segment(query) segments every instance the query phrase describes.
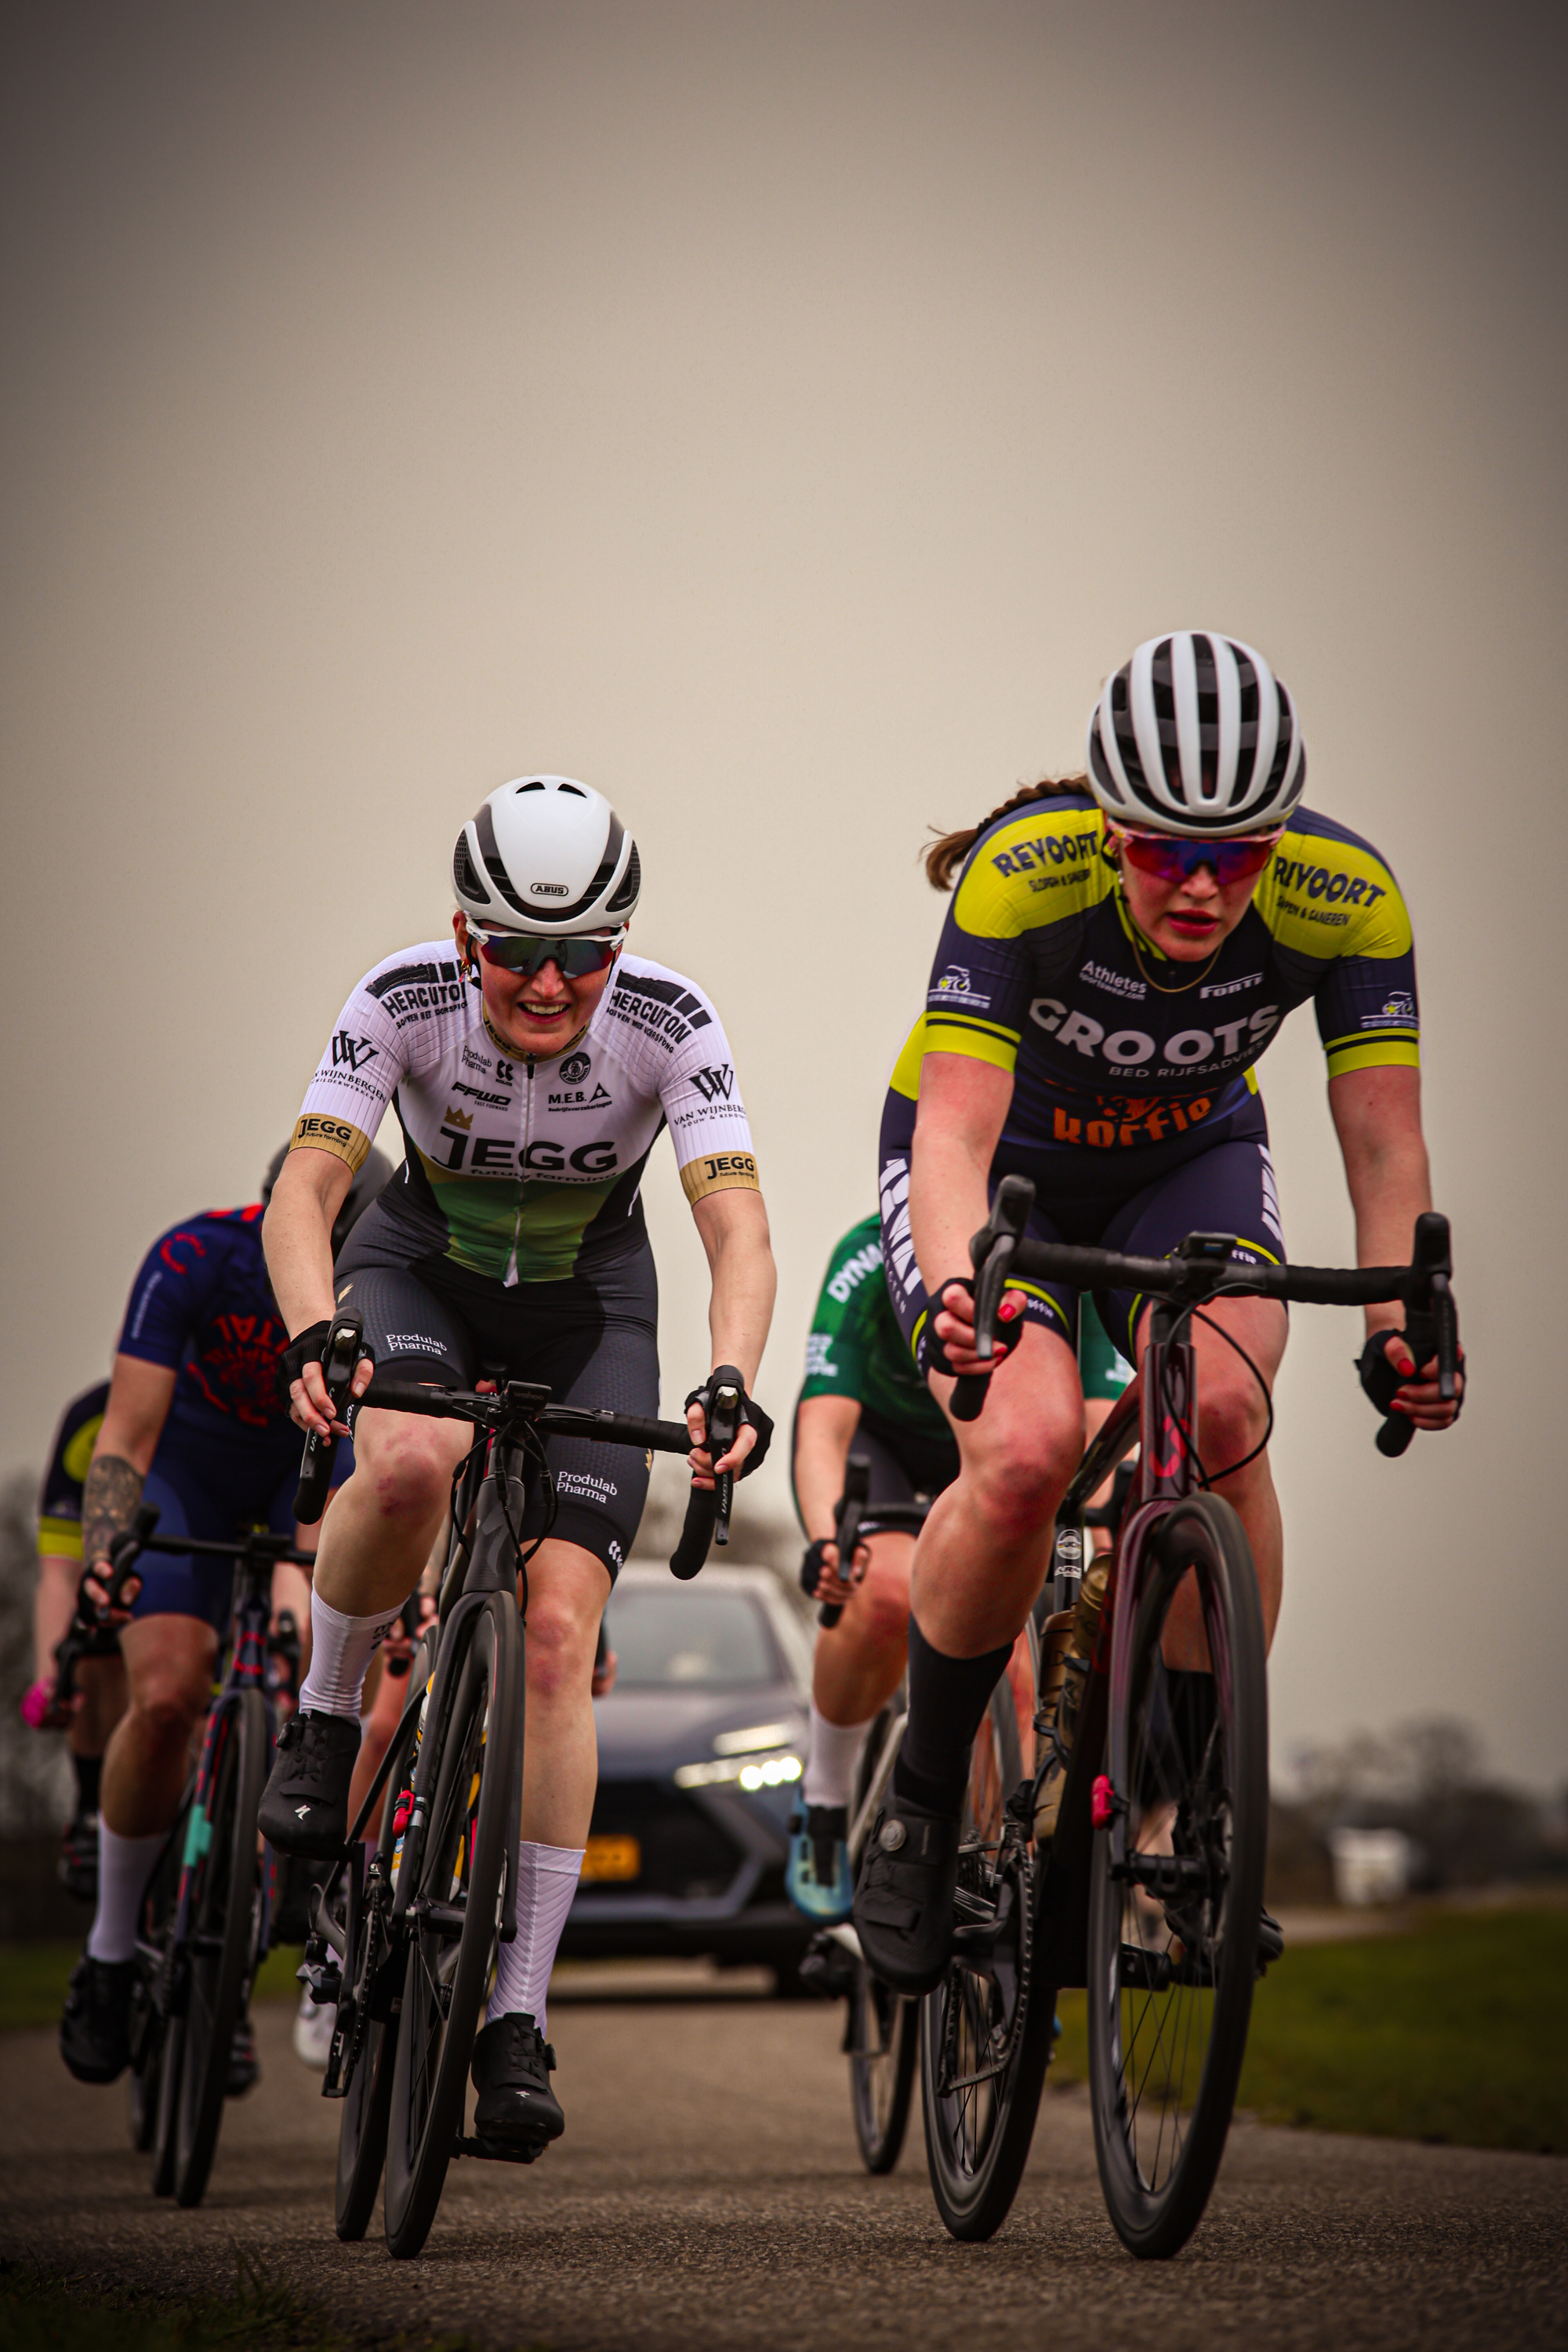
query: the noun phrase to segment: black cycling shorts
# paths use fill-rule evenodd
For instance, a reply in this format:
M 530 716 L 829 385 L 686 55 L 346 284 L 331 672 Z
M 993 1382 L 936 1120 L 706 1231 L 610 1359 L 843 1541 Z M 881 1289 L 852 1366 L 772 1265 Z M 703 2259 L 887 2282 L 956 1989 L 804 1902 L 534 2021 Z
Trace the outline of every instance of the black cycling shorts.
M 957 1477 L 961 1465 L 956 1439 L 936 1435 L 928 1436 L 900 1428 L 862 1409 L 861 1417 L 850 1440 L 849 1454 L 865 1456 L 870 1464 L 870 1508 L 931 1500 Z M 797 1514 L 805 1528 L 797 1494 L 794 1494 Z M 795 1447 L 792 1437 L 791 1455 L 793 1464 Z M 799 1402 L 795 1413 L 798 1426 Z
M 380 1371 L 453 1388 L 471 1388 L 479 1377 L 507 1376 L 547 1384 L 554 1401 L 655 1418 L 659 1402 L 657 1280 L 651 1252 L 644 1246 L 562 1281 L 503 1286 L 436 1257 L 405 1258 L 396 1228 L 373 1206 L 354 1227 L 335 1269 L 336 1302 L 361 1313 Z M 578 1545 L 601 1559 L 613 1580 L 633 1545 L 646 1499 L 651 1461 L 642 1449 L 552 1437 L 546 1447 L 558 1498 L 552 1536 Z M 536 1488 L 524 1520 L 524 1535 L 538 1536 L 544 1526 L 544 1496 Z
M 1147 1171 L 1147 1154 L 1079 1151 L 999 1152 L 989 1174 L 992 1195 L 1004 1174 L 1018 1171 L 1035 1181 L 1037 1194 L 1027 1229 L 1031 1238 L 1106 1248 L 1136 1256 L 1166 1256 L 1192 1231 L 1229 1233 L 1237 1237 L 1232 1257 L 1245 1263 L 1284 1264 L 1287 1255 L 1261 1104 L 1249 1104 L 1217 1139 L 1190 1138 L 1186 1157 L 1163 1151 L 1156 1172 Z M 900 1097 L 891 1097 L 882 1129 L 879 1195 L 884 1270 L 899 1324 L 923 1372 L 930 1334 L 930 1307 L 910 1240 L 908 1202 L 910 1137 Z M 1026 1315 L 1076 1345 L 1079 1292 L 1069 1286 L 1020 1280 Z M 1129 1361 L 1135 1361 L 1136 1333 L 1148 1302 L 1143 1295 L 1121 1288 L 1094 1295 L 1106 1333 Z

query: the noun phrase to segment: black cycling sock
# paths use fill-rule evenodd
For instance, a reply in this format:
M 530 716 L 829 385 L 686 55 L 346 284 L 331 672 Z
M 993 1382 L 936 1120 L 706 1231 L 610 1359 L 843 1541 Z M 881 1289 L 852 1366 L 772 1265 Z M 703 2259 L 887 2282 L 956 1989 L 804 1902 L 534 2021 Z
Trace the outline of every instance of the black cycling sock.
M 72 1759 L 78 1787 L 78 1813 L 90 1813 L 99 1811 L 101 1758 L 81 1757 L 73 1753 Z
M 911 1616 L 909 1646 L 910 1715 L 893 1774 L 893 1791 L 929 1811 L 951 1817 L 959 1813 L 969 1774 L 973 1745 L 991 1696 L 1012 1654 L 1010 1643 L 973 1658 L 952 1658 L 931 1645 Z

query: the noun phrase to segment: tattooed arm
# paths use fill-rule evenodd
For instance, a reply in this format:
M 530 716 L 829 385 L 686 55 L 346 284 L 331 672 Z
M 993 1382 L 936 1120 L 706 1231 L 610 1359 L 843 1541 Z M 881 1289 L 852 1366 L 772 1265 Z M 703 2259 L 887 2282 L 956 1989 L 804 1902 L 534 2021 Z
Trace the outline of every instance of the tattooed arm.
M 175 1370 L 121 1354 L 116 1357 L 107 1407 L 83 1492 L 83 1560 L 89 1570 L 107 1560 L 110 1541 L 128 1527 L 142 1498 L 144 1477 L 153 1457 L 173 1398 L 176 1376 Z

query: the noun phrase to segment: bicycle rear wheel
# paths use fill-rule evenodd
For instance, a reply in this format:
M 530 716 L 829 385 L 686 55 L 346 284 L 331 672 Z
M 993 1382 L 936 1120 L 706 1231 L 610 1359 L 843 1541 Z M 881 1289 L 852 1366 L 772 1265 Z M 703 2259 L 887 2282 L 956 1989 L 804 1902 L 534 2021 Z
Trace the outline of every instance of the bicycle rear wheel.
M 928 2167 L 938 2210 L 950 2233 L 962 2240 L 983 2241 L 993 2235 L 1010 2210 L 1028 2154 L 1050 2048 L 1052 1993 L 1030 1984 L 1034 1890 L 1032 1863 L 1021 1824 L 1008 1824 L 1005 1802 L 1023 1778 L 1017 1716 L 1009 1678 L 1005 1675 L 994 1694 L 973 1750 L 961 1846 L 957 1904 L 960 1936 L 979 1938 L 956 1955 L 945 1979 L 921 2004 L 920 2063 Z
M 521 1641 L 515 1600 L 494 1593 L 458 1633 L 464 1652 L 456 1664 L 441 1720 L 426 1726 L 420 1770 L 431 1792 L 427 1827 L 408 1918 L 407 1955 L 393 2071 L 386 2159 L 385 2235 L 395 2256 L 417 2254 L 430 2229 L 463 2118 L 469 2059 L 495 1950 L 503 1894 L 507 1841 L 517 1833 L 511 1765 L 521 1692 Z
M 1256 1573 L 1244 1529 L 1228 1504 L 1206 1493 L 1177 1504 L 1156 1530 L 1124 1647 L 1119 1627 L 1107 1731 L 1110 1798 L 1125 1825 L 1125 1861 L 1115 1864 L 1111 1833 L 1097 1833 L 1091 1874 L 1088 2001 L 1091 2092 L 1099 2170 L 1110 2219 L 1124 2244 L 1140 2258 L 1166 2258 L 1180 2250 L 1200 2220 L 1224 2151 L 1245 2049 L 1252 1998 L 1267 1843 L 1267 1693 L 1263 1631 Z M 1177 1587 L 1194 1573 L 1214 1672 L 1178 1673 L 1164 1666 L 1161 1638 Z
M 222 2117 L 235 2037 L 254 1969 L 259 1933 L 260 1887 L 257 1818 L 270 1757 L 265 1703 L 259 1690 L 245 1687 L 226 1710 L 205 1805 L 192 1810 L 184 1852 L 193 1872 L 188 1915 L 188 2005 L 184 2021 L 182 2062 L 175 2112 L 175 2200 L 183 2208 L 199 2204 L 207 2185 Z
M 350 2085 L 342 2103 L 337 2164 L 335 2225 L 341 2242 L 358 2242 L 368 2228 L 384 2166 L 399 2018 L 386 1979 L 394 1975 L 395 1959 L 384 1951 L 374 1982 L 367 1986 L 371 2007 Z M 390 1768 L 384 1800 L 377 1857 L 390 1890 L 394 1886 L 395 1821 L 401 1794 L 410 1787 L 419 1738 L 416 1724 L 405 1734 Z M 428 1643 L 418 1651 L 407 1686 L 411 1692 L 426 1686 L 431 1672 Z M 366 1973 L 356 1955 L 349 1955 L 344 1969 L 358 1965 Z

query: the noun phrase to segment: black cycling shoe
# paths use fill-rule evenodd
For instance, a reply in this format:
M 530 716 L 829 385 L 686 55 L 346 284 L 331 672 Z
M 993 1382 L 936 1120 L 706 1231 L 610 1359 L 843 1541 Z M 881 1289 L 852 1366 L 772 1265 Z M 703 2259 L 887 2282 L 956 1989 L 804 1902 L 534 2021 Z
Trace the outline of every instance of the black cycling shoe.
M 231 2046 L 229 2068 L 226 2084 L 226 2097 L 232 2098 L 242 2096 L 255 2085 L 261 2073 L 253 2026 L 247 2017 L 239 2020 L 235 2026 Z
M 1257 1975 L 1261 1979 L 1270 1963 L 1282 1958 L 1285 1939 L 1279 1923 L 1264 1909 L 1260 1914 L 1257 1957 Z
M 84 1952 L 71 1974 L 60 2027 L 60 2053 L 69 2072 L 79 2081 L 99 2085 L 114 2082 L 130 2061 L 129 2015 L 131 1997 L 136 1976 L 135 1960 L 107 1964 Z
M 83 1902 L 97 1903 L 99 1867 L 99 1816 L 97 1811 L 79 1810 L 66 1828 L 57 1865 L 57 1877 L 71 1895 Z
M 349 1788 L 360 1744 L 359 1722 L 314 1711 L 299 1711 L 289 1718 L 278 1740 L 274 1764 L 261 1799 L 258 1825 L 278 1852 L 322 1859 L 337 1857 L 347 1841 Z
M 544 2041 L 530 2013 L 508 2013 L 486 2025 L 474 2043 L 471 2075 L 478 2095 L 473 2125 L 478 2137 L 517 2144 L 542 2145 L 559 2137 L 564 2129 L 564 2116 L 548 2080 L 555 2063 L 554 2052 Z
M 853 1921 L 868 1967 L 896 1991 L 921 1996 L 941 1982 L 951 1958 L 960 1826 L 957 1820 L 936 1814 L 890 1791 L 865 1848 L 854 1899 Z

